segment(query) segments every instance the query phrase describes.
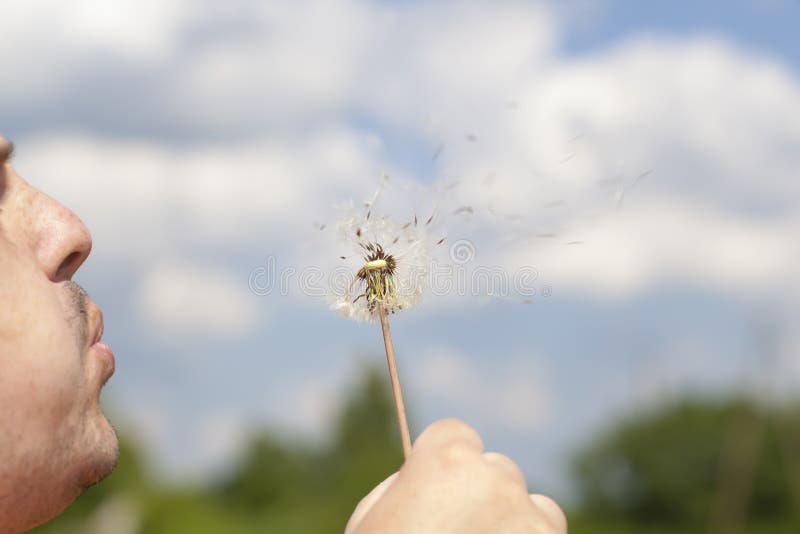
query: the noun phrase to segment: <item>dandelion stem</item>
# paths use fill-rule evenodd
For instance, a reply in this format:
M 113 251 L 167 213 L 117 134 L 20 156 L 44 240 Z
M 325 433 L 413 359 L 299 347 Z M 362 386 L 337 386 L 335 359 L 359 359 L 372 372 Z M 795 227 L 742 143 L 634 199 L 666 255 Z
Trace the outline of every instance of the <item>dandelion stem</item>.
M 407 459 L 411 451 L 411 441 L 399 378 L 390 331 L 386 309 L 382 305 L 378 305 L 385 347 L 392 389 L 397 413 L 399 430 L 403 448 L 404 458 Z

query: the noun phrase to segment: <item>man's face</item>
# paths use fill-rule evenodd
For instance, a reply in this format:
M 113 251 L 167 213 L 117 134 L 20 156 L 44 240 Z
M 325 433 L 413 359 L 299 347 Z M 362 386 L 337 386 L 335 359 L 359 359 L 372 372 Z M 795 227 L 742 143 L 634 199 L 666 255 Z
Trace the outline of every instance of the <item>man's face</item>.
M 0 136 L 0 315 L 0 532 L 14 532 L 30 528 L 58 514 L 84 489 L 107 475 L 116 463 L 118 446 L 116 435 L 99 408 L 99 392 L 114 370 L 114 358 L 109 348 L 101 342 L 102 316 L 99 309 L 71 279 L 91 250 L 91 237 L 82 222 L 70 211 L 23 181 L 8 162 L 9 143 Z

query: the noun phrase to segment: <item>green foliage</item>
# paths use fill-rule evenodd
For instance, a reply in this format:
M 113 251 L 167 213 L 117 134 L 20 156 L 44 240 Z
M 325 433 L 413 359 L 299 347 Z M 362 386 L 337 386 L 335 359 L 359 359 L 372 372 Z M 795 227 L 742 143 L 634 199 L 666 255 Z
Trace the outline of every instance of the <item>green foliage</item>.
M 398 469 L 402 462 L 402 452 L 393 401 L 390 392 L 388 377 L 383 370 L 371 369 L 364 373 L 359 386 L 347 401 L 335 424 L 334 431 L 334 445 L 326 454 L 323 463 L 325 476 L 345 494 L 349 500 L 357 503 L 374 485 Z
M 571 530 L 577 532 L 800 532 L 800 503 L 798 462 L 800 457 L 800 410 L 766 410 L 744 400 L 717 402 L 687 400 L 622 422 L 581 452 L 575 461 L 575 473 L 582 497 L 582 508 Z
M 720 402 L 688 400 L 623 420 L 576 455 L 575 470 L 582 506 L 569 514 L 571 534 L 619 534 L 714 533 L 787 534 L 800 532 L 800 409 L 765 409 L 743 400 Z M 148 474 L 132 442 L 122 438 L 119 466 L 107 480 L 89 490 L 59 518 L 38 529 L 36 533 L 80 534 L 171 534 L 340 533 L 359 499 L 401 465 L 402 457 L 388 379 L 382 368 L 366 369 L 331 423 L 329 438 L 320 443 L 292 440 L 266 429 L 255 430 L 245 451 L 224 477 L 204 487 L 166 487 Z
M 163 534 L 212 534 L 289 533 L 340 534 L 356 503 L 380 481 L 399 468 L 402 458 L 393 405 L 386 374 L 382 368 L 367 368 L 346 399 L 342 409 L 332 423 L 331 438 L 323 445 L 286 440 L 279 435 L 264 429 L 256 432 L 243 454 L 227 475 L 207 487 L 168 487 L 159 485 L 147 475 L 132 444 L 128 440 L 122 439 L 120 461 L 116 470 L 107 480 L 89 490 L 56 520 L 36 530 L 37 533 L 121 533 L 124 520 L 132 518 L 130 533 Z
M 240 462 L 226 479 L 216 487 L 216 492 L 220 500 L 231 508 L 246 514 L 258 513 L 270 508 L 283 506 L 302 497 L 307 489 L 302 485 L 314 477 L 311 471 L 315 459 L 314 455 L 304 451 L 302 445 L 294 446 L 283 442 L 265 432 L 253 439 Z
M 203 491 L 190 489 L 184 490 L 163 490 L 153 493 L 144 503 L 137 532 L 152 534 L 186 533 L 207 534 L 217 534 L 221 533 L 240 534 L 251 532 L 246 516 L 231 512 Z

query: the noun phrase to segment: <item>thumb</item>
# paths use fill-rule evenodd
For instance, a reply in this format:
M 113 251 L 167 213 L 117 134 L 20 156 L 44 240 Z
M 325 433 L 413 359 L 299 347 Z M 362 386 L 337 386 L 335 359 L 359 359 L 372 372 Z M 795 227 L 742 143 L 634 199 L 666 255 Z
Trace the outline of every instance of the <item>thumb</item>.
M 345 528 L 344 534 L 354 534 L 366 515 L 377 501 L 381 498 L 397 477 L 399 473 L 395 472 L 377 486 L 358 503 Z

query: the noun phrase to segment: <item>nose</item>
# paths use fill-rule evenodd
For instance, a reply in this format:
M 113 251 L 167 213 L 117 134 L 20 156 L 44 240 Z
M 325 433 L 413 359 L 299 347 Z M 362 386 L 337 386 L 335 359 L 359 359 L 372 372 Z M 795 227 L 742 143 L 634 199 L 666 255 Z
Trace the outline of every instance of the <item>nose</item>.
M 36 257 L 48 278 L 56 282 L 70 280 L 89 255 L 92 245 L 90 233 L 81 220 L 70 210 L 55 200 L 41 192 L 32 188 L 32 212 L 35 214 L 31 221 L 30 231 L 32 231 L 33 243 Z

